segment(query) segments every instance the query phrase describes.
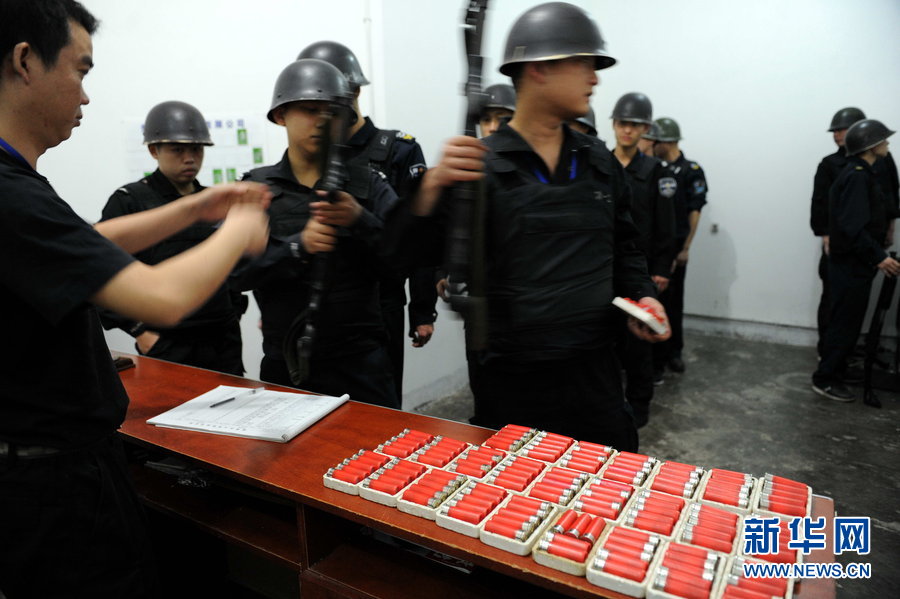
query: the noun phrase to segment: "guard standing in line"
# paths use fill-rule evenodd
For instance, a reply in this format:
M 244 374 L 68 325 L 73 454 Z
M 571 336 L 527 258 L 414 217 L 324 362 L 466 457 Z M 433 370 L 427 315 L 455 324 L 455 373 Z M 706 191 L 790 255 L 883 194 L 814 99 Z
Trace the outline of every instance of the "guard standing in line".
M 597 137 L 598 134 L 596 126 L 595 114 L 592 108 L 588 112 L 588 113 L 570 122 L 569 127 L 586 135 Z
M 863 111 L 855 107 L 848 107 L 835 112 L 828 131 L 832 132 L 837 151 L 823 158 L 819 164 L 814 179 L 814 186 L 811 204 L 810 224 L 814 234 L 822 238 L 822 251 L 818 268 L 819 276 L 822 282 L 822 292 L 817 313 L 818 335 L 817 352 L 822 357 L 830 307 L 828 276 L 829 228 L 828 207 L 828 198 L 831 187 L 847 164 L 848 158 L 844 145 L 847 129 L 856 122 L 865 119 Z
M 96 308 L 101 306 L 134 319 L 169 327 L 203 304 L 223 282 L 242 254 L 257 254 L 265 248 L 267 191 L 261 186 L 244 183 L 213 187 L 147 211 L 91 225 L 78 216 L 37 170 L 41 155 L 68 139 L 83 119 L 82 107 L 89 103 L 83 84 L 93 65 L 92 33 L 98 22 L 82 5 L 71 0 L 0 0 L 0 237 L 0 324 L 7 349 L 0 361 L 0 569 L 0 592 L 10 598 L 95 597 L 150 598 L 161 594 L 144 510 L 132 484 L 122 442 L 117 432 L 125 418 L 129 401 L 104 339 Z M 222 225 L 209 239 L 179 257 L 151 267 L 130 255 L 199 220 L 222 221 Z
M 872 167 L 877 159 L 887 157 L 889 137 L 894 134 L 878 120 L 866 119 L 855 122 L 848 130 L 844 139 L 848 162 L 829 191 L 829 228 L 828 277 L 831 295 L 830 310 L 821 359 L 812 379 L 812 388 L 817 393 L 834 401 L 851 402 L 855 396 L 845 385 L 843 380 L 847 359 L 858 338 L 867 308 L 872 279 L 878 269 L 888 276 L 900 275 L 900 263 L 888 255 L 883 246 L 890 219 L 882 190 L 876 182 Z M 880 400 L 873 396 L 865 398 L 866 404 L 881 408 Z
M 316 59 L 299 59 L 283 69 L 276 82 L 268 120 L 286 128 L 288 147 L 280 163 L 251 170 L 244 179 L 268 184 L 273 194 L 270 215 L 271 236 L 267 253 L 234 273 L 237 284 L 243 289 L 252 289 L 261 313 L 264 356 L 260 365 L 261 380 L 294 387 L 288 363 L 295 341 L 287 331 L 302 330 L 307 318 L 313 318 L 315 336 L 308 364 L 308 378 L 300 384 L 303 388 L 331 395 L 347 393 L 355 400 L 399 409 L 390 360 L 386 350 L 386 334 L 378 300 L 378 274 L 383 268 L 379 255 L 384 218 L 397 202 L 397 196 L 381 176 L 365 166 L 348 165 L 349 181 L 330 203 L 325 192 L 316 190 L 324 174 L 323 163 L 325 127 L 334 102 L 345 101 L 349 109 L 353 96 L 345 76 L 330 63 Z M 319 252 L 330 253 L 324 293 L 316 311 L 307 309 L 317 281 L 311 265 Z
M 637 245 L 644 252 L 652 280 L 660 293 L 666 291 L 671 273 L 671 265 L 674 259 L 674 214 L 673 201 L 678 183 L 667 171 L 662 161 L 652 156 L 643 155 L 636 147 L 642 135 L 647 133 L 652 122 L 652 104 L 646 95 L 635 92 L 623 95 L 617 102 L 611 114 L 617 145 L 612 153 L 622 166 L 632 191 L 631 215 L 640 234 Z M 620 348 L 621 359 L 626 376 L 625 397 L 632 408 L 637 428 L 646 425 L 649 419 L 649 406 L 653 396 L 653 348 L 651 344 L 623 331 L 623 342 Z
M 338 68 L 348 80 L 354 98 L 353 108 L 358 120 L 351 126 L 347 158 L 351 163 L 369 167 L 383 174 L 402 202 L 416 193 L 426 166 L 422 149 L 412 136 L 397 130 L 378 129 L 369 116 L 363 117 L 359 105 L 360 87 L 369 84 L 354 53 L 348 47 L 333 41 L 319 41 L 308 46 L 298 54 L 298 59 L 313 58 L 326 61 Z M 435 268 L 419 267 L 404 275 L 389 271 L 384 273 L 380 281 L 379 292 L 380 303 L 388 337 L 388 352 L 392 363 L 395 389 L 401 403 L 405 344 L 405 321 L 403 308 L 407 305 L 406 282 L 408 278 L 410 288 L 408 310 L 410 328 L 408 334 L 415 348 L 425 347 L 433 335 L 437 313 L 435 309 L 437 294 L 434 284 Z
M 672 324 L 672 334 L 670 340 L 654 347 L 654 380 L 661 384 L 664 368 L 679 373 L 685 370 L 682 354 L 684 342 L 683 337 L 683 315 L 685 280 L 690 247 L 698 227 L 702 208 L 705 204 L 708 188 L 704 172 L 698 163 L 687 160 L 679 147 L 680 129 L 676 121 L 670 118 L 661 118 L 656 120 L 659 130 L 654 147 L 655 155 L 668 163 L 677 183 L 674 198 L 675 220 L 675 248 L 676 254 L 668 287 L 660 296 Z
M 481 137 L 484 138 L 496 132 L 502 122 L 512 118 L 515 112 L 516 96 L 514 87 L 508 84 L 495 84 L 485 88 L 486 101 L 480 112 L 479 125 Z
M 481 355 L 473 392 L 483 396 L 483 425 L 495 428 L 514 422 L 630 450 L 638 448 L 637 430 L 626 408 L 614 346 L 619 316 L 611 301 L 617 295 L 628 296 L 665 314 L 655 295 L 642 252 L 636 246 L 638 235 L 629 213 L 630 193 L 622 168 L 599 140 L 571 130 L 565 123 L 588 112 L 590 94 L 599 81 L 594 71 L 614 65 L 595 23 L 582 9 L 557 1 L 529 9 L 516 21 L 508 35 L 501 72 L 512 78 L 517 92 L 517 110 L 513 119 L 484 141 L 460 135 L 446 143 L 441 162 L 427 173 L 413 213 L 431 214 L 445 186 L 459 180 L 470 180 L 484 170 L 487 214 L 487 283 L 488 345 Z M 632 332 L 650 341 L 663 339 L 631 319 Z M 451 197 L 440 203 L 441 210 L 453 209 Z
M 151 175 L 119 188 L 112 194 L 102 212 L 102 221 L 155 208 L 204 189 L 195 177 L 202 167 L 205 146 L 213 145 L 205 119 L 198 109 L 181 101 L 168 101 L 154 106 L 147 115 L 144 126 L 144 142 L 159 166 Z M 144 324 L 107 311 L 101 312 L 101 320 L 107 329 L 120 328 L 134 337 L 137 351 L 142 355 L 239 376 L 243 375 L 241 332 L 233 299 L 241 296 L 231 292 L 227 283 L 221 286 L 206 304 L 173 328 L 149 328 Z M 199 222 L 134 255 L 145 264 L 157 264 L 199 244 L 215 232 L 214 224 Z

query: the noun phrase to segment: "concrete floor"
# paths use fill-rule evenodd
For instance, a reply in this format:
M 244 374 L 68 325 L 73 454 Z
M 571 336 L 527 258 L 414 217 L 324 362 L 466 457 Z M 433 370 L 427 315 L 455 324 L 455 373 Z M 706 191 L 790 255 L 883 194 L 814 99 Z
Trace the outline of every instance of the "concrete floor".
M 650 423 L 641 430 L 641 451 L 659 458 L 747 472 L 759 477 L 768 472 L 808 483 L 815 493 L 835 498 L 837 515 L 871 517 L 871 553 L 865 557 L 846 553 L 836 558 L 841 562 L 871 563 L 872 579 L 837 581 L 838 598 L 900 597 L 900 394 L 879 392 L 884 408 L 880 410 L 865 406 L 860 400 L 847 404 L 821 398 L 810 390 L 810 377 L 816 362 L 815 349 L 720 337 L 688 335 L 684 357 L 688 368 L 685 374 L 668 373 L 652 404 Z M 472 412 L 471 395 L 466 390 L 421 406 L 415 411 L 444 418 L 466 421 Z

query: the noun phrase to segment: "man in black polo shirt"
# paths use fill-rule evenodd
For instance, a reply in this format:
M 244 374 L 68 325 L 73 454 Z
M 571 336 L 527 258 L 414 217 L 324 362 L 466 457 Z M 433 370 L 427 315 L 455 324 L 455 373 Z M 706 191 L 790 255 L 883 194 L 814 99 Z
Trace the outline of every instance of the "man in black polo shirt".
M 144 142 L 159 166 L 154 172 L 138 181 L 120 187 L 112 194 L 103 210 L 101 221 L 158 207 L 205 188 L 195 179 L 202 166 L 205 146 L 211 146 L 212 142 L 205 119 L 198 109 L 181 101 L 167 101 L 153 107 L 148 113 L 144 126 Z M 225 284 L 199 309 L 172 328 L 151 327 L 110 312 L 100 313 L 105 328 L 120 328 L 134 337 L 136 348 L 140 354 L 169 361 L 241 376 L 244 372 L 241 354 L 241 336 L 236 307 L 232 299 L 241 297 Z M 157 264 L 197 245 L 216 231 L 212 223 L 198 223 L 134 255 L 145 264 Z
M 0 0 L 0 286 L 0 319 L 7 351 L 0 365 L 0 590 L 10 597 L 142 597 L 154 595 L 156 581 L 139 502 L 131 486 L 116 431 L 124 419 L 128 401 L 106 346 L 95 307 L 109 308 L 138 321 L 171 326 L 210 297 L 242 254 L 261 252 L 265 244 L 267 191 L 246 185 L 207 190 L 154 210 L 91 226 L 76 215 L 35 169 L 40 155 L 68 138 L 81 119 L 81 107 L 89 102 L 81 83 L 93 65 L 91 35 L 98 22 L 74 0 Z M 228 214 L 218 232 L 189 253 L 152 267 L 142 264 L 130 255 L 199 220 L 220 220 Z

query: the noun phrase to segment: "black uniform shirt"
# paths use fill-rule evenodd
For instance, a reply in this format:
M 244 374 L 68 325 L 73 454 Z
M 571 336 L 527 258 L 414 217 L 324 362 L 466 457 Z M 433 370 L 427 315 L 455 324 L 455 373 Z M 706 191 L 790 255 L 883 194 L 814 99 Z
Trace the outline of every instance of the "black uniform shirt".
M 636 245 L 646 254 L 650 275 L 669 277 L 674 256 L 674 207 L 673 200 L 677 187 L 677 181 L 670 176 L 662 161 L 654 157 L 638 152 L 624 169 L 627 179 L 632 191 L 631 215 L 640 235 Z
M 103 210 L 101 221 L 125 215 L 144 211 L 164 205 L 182 197 L 171 182 L 158 169 L 150 175 L 138 181 L 119 188 L 112 194 Z M 182 230 L 153 246 L 135 254 L 136 258 L 149 265 L 156 265 L 201 243 L 213 234 L 216 230 L 212 223 L 198 222 Z M 207 302 L 177 325 L 174 329 L 185 330 L 200 327 L 226 326 L 236 320 L 236 312 L 233 306 L 228 285 L 224 283 Z M 102 309 L 101 316 L 104 326 L 109 329 L 117 327 L 129 332 L 134 330 L 137 323 Z M 197 192 L 205 188 L 195 180 L 194 185 Z
M 383 343 L 384 331 L 377 295 L 377 278 L 384 269 L 380 254 L 380 245 L 385 219 L 397 203 L 397 196 L 381 176 L 367 169 L 352 169 L 347 191 L 354 196 L 364 209 L 355 224 L 348 229 L 339 229 L 338 245 L 328 258 L 327 288 L 316 321 L 317 334 L 313 351 L 317 356 L 328 357 L 357 353 Z M 253 169 L 243 179 L 269 184 L 273 196 L 270 208 L 270 245 L 262 256 L 236 269 L 234 276 L 237 285 L 246 290 L 252 289 L 262 315 L 263 349 L 268 358 L 283 359 L 283 338 L 292 322 L 308 307 L 312 257 L 303 250 L 300 235 L 310 216 L 310 203 L 321 200 L 314 190 L 296 181 L 286 152 L 281 161 L 275 165 Z
M 5 350 L 0 365 L 0 440 L 26 445 L 40 445 L 66 449 L 84 446 L 113 433 L 124 420 L 128 399 L 109 354 L 95 307 L 88 300 L 135 259 L 96 232 L 59 197 L 44 177 L 0 150 L 0 315 Z
M 423 153 L 420 146 L 412 136 L 399 131 L 378 129 L 369 117 L 365 117 L 364 125 L 348 140 L 348 160 L 375 169 L 383 174 L 402 202 L 406 202 L 417 192 L 423 176 L 427 169 Z M 419 325 L 433 323 L 436 318 L 435 305 L 437 298 L 433 269 L 419 268 L 409 272 L 410 286 L 409 323 L 412 329 Z M 382 280 L 379 289 L 381 305 L 385 310 L 401 308 L 407 301 L 405 286 L 406 275 L 398 274 L 388 274 Z
M 886 203 L 869 164 L 857 156 L 851 156 L 830 191 L 829 202 L 830 222 L 828 232 L 830 236 L 830 253 L 832 257 L 853 254 L 864 264 L 871 266 L 877 265 L 888 256 L 882 246 L 888 227 Z
M 674 202 L 675 216 L 675 239 L 682 241 L 686 239 L 690 233 L 690 227 L 689 216 L 691 212 L 700 212 L 707 202 L 706 198 L 708 187 L 703 170 L 698 163 L 686 159 L 682 151 L 676 160 L 671 163 L 671 169 L 676 175 L 678 183 Z

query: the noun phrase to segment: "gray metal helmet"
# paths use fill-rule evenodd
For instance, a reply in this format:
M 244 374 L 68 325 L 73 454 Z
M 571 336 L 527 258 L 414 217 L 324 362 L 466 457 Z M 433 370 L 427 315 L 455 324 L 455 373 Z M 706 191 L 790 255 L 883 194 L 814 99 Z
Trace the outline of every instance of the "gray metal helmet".
M 652 105 L 650 100 L 645 94 L 637 92 L 632 92 L 624 95 L 619 99 L 615 105 L 610 118 L 621 121 L 627 121 L 648 124 L 653 124 L 652 113 Z
M 652 141 L 659 141 L 660 131 L 659 125 L 655 122 L 650 123 L 650 129 L 644 134 L 642 135 L 642 139 L 646 139 Z
M 836 112 L 832 119 L 831 124 L 828 130 L 832 132 L 836 130 L 847 129 L 852 125 L 858 121 L 865 119 L 866 117 L 861 109 L 854 107 L 847 107 Z
M 589 128 L 589 133 L 594 136 L 598 135 L 595 123 L 595 114 L 592 108 L 590 108 L 587 114 L 575 119 L 578 122 L 584 125 Z
M 207 123 L 200 111 L 192 105 L 178 101 L 167 101 L 154 106 L 149 112 L 145 120 L 143 134 L 145 144 L 166 143 L 186 143 L 208 145 L 213 145 Z
M 844 138 L 846 152 L 848 156 L 856 155 L 864 151 L 875 147 L 895 133 L 887 128 L 884 124 L 877 120 L 873 119 L 864 119 L 857 122 L 850 126 Z
M 675 142 L 681 140 L 680 128 L 677 122 L 673 119 L 666 117 L 656 119 L 655 123 L 658 127 L 658 133 L 655 141 L 664 142 Z
M 295 101 L 326 101 L 330 102 L 342 99 L 348 99 L 352 97 L 347 79 L 334 65 L 319 59 L 300 59 L 286 66 L 276 80 L 271 106 L 267 114 L 267 118 L 274 123 L 273 113 L 276 108 Z
M 514 65 L 527 62 L 555 60 L 578 56 L 595 56 L 595 70 L 607 68 L 615 64 L 616 60 L 607 54 L 604 41 L 597 25 L 582 9 L 564 2 L 550 2 L 533 7 L 520 16 L 510 30 L 507 38 L 500 72 L 508 76 L 515 70 Z
M 300 52 L 296 59 L 313 58 L 323 60 L 335 66 L 344 74 L 351 86 L 362 86 L 370 83 L 363 73 L 359 62 L 356 56 L 349 48 L 337 42 L 324 40 L 309 45 Z
M 484 90 L 485 98 L 485 102 L 481 109 L 482 113 L 486 108 L 503 108 L 514 112 L 516 104 L 516 95 L 514 87 L 508 84 L 496 84 L 488 87 Z

